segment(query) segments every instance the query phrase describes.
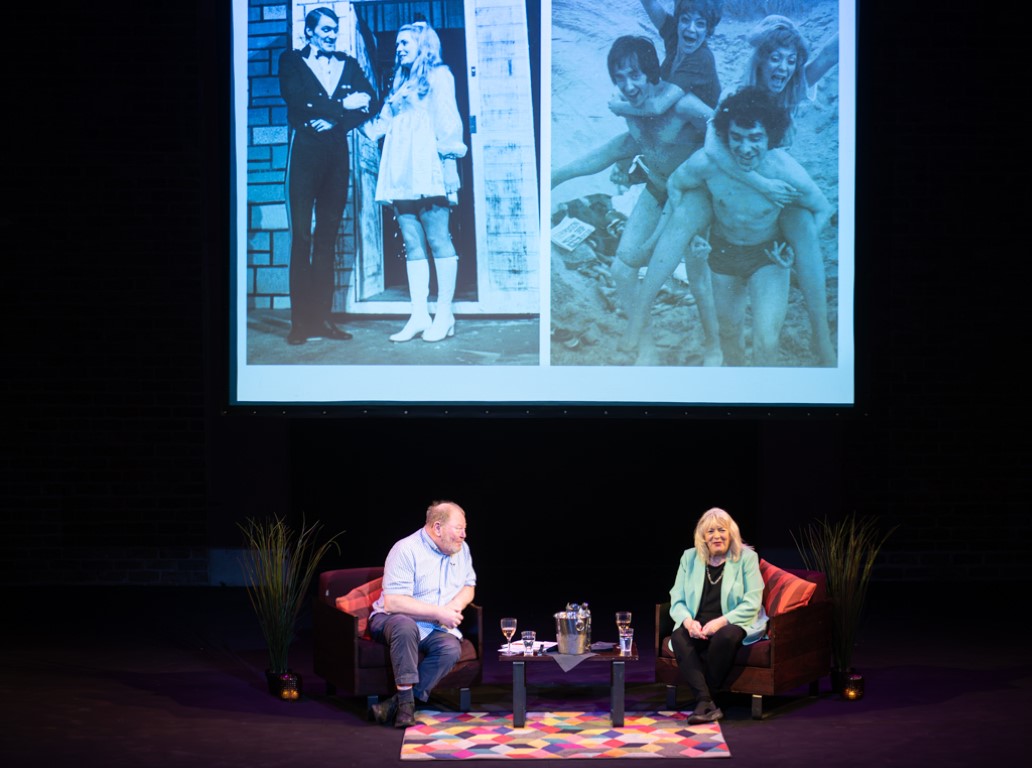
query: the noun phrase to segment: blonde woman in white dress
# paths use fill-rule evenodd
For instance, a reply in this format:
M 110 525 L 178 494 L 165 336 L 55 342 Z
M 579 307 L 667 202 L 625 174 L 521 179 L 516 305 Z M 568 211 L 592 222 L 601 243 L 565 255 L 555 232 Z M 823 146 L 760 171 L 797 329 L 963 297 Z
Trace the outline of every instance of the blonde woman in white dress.
M 405 342 L 421 335 L 424 341 L 437 342 L 454 335 L 455 320 L 452 309 L 459 260 L 449 230 L 450 208 L 458 203 L 459 178 L 456 159 L 464 157 L 468 149 L 463 141 L 463 125 L 456 105 L 454 75 L 442 61 L 440 38 L 425 21 L 402 26 L 397 33 L 395 68 L 390 91 L 378 116 L 363 127 L 364 133 L 372 139 L 384 138 L 375 197 L 376 201 L 393 207 L 406 249 L 406 264 L 412 313 L 402 330 L 390 336 L 392 342 Z M 430 268 L 429 257 L 433 260 L 438 282 L 436 314 L 432 319 L 428 310 Z

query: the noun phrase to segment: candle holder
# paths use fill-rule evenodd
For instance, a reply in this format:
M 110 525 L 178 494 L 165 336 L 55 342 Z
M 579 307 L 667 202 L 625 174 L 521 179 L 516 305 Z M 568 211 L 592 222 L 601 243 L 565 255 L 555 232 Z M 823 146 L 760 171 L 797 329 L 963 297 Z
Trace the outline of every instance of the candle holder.
M 854 701 L 862 699 L 864 695 L 864 678 L 861 673 L 851 672 L 846 676 L 842 690 L 842 698 L 850 701 Z

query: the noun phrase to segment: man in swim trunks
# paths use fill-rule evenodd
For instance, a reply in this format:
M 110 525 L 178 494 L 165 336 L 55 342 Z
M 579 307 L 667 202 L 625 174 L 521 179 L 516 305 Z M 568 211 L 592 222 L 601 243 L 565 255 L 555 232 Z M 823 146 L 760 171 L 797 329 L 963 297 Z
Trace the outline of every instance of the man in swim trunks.
M 661 79 L 659 59 L 654 44 L 646 38 L 638 36 L 622 36 L 613 43 L 608 55 L 609 74 L 622 99 L 631 107 L 643 107 L 654 100 L 672 104 L 661 114 L 654 116 L 625 116 L 627 131 L 552 172 L 551 188 L 572 179 L 597 173 L 615 165 L 611 178 L 616 184 L 629 185 L 633 179 L 628 176 L 633 157 L 640 156 L 641 172 L 645 174 L 646 186 L 628 217 L 610 271 L 617 289 L 617 299 L 623 311 L 630 313 L 635 306 L 639 271 L 648 261 L 649 253 L 640 247 L 653 233 L 666 201 L 667 176 L 693 152 L 702 146 L 706 123 L 713 109 L 697 96 Z
M 711 272 L 747 280 L 760 268 L 776 263 L 788 267 L 792 264 L 791 249 L 786 250 L 779 228 L 778 237 L 756 245 L 741 245 L 730 242 L 716 232 L 711 232 L 709 242 L 711 249 L 708 259 Z M 776 259 L 772 254 L 781 252 L 785 254 L 782 260 Z
M 684 236 L 693 233 L 692 244 L 698 250 L 703 230 L 687 233 L 677 225 L 678 209 L 686 195 L 704 188 L 712 203 L 712 215 L 709 240 L 711 277 L 719 324 L 720 341 L 725 365 L 748 365 L 744 331 L 747 304 L 752 306 L 752 365 L 769 366 L 777 365 L 779 337 L 788 309 L 792 254 L 781 233 L 779 219 L 785 209 L 722 170 L 705 150 L 696 152 L 671 175 L 668 185 L 669 200 L 654 258 L 670 259 L 669 255 L 683 251 Z M 776 149 L 790 123 L 787 110 L 777 105 L 768 91 L 749 85 L 728 96 L 718 106 L 712 122 L 718 137 L 742 172 L 755 171 L 793 186 L 800 194 L 794 204 L 811 211 L 821 227 L 833 212 L 829 201 L 803 167 L 784 149 Z

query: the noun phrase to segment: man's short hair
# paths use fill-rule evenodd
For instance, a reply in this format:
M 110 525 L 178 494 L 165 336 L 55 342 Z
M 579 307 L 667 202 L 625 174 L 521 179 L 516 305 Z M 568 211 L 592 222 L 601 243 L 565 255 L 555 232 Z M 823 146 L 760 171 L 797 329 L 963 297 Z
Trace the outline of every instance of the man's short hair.
M 674 8 L 673 18 L 675 23 L 684 13 L 697 13 L 705 19 L 708 27 L 707 40 L 712 34 L 721 19 L 723 0 L 676 0 Z
M 435 500 L 431 502 L 426 511 L 426 525 L 430 526 L 437 522 L 441 522 L 442 524 L 448 520 L 452 509 L 458 507 L 455 503 L 449 500 Z
M 722 141 L 727 144 L 730 125 L 732 121 L 743 127 L 750 127 L 760 123 L 767 132 L 769 149 L 780 145 L 790 124 L 791 120 L 788 110 L 778 104 L 775 98 L 767 89 L 756 86 L 745 86 L 726 97 L 717 106 L 713 119 L 714 128 Z
M 648 81 L 653 84 L 658 83 L 660 78 L 660 65 L 657 52 L 652 41 L 645 37 L 628 35 L 619 37 L 611 46 L 607 59 L 608 68 L 611 79 L 615 81 L 615 72 L 617 68 L 627 65 L 636 66 L 646 77 Z
M 310 39 L 314 30 L 319 23 L 320 19 L 325 16 L 331 19 L 339 25 L 339 18 L 335 12 L 331 9 L 326 7 L 319 7 L 311 11 L 306 15 L 304 32 L 306 39 Z

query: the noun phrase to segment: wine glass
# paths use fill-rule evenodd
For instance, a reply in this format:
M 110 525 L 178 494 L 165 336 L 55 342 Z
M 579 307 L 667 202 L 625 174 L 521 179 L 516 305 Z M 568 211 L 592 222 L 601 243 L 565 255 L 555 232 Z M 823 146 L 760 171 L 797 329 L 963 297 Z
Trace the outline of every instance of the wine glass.
M 507 641 L 507 649 L 504 655 L 513 655 L 511 648 L 511 640 L 517 628 L 517 618 L 507 617 L 506 618 L 502 618 L 500 622 L 501 630 Z
M 616 623 L 618 630 L 618 635 L 620 631 L 629 627 L 632 620 L 632 612 L 620 611 L 615 613 Z

